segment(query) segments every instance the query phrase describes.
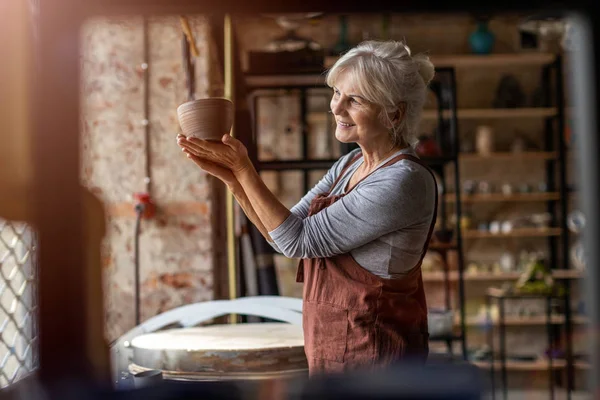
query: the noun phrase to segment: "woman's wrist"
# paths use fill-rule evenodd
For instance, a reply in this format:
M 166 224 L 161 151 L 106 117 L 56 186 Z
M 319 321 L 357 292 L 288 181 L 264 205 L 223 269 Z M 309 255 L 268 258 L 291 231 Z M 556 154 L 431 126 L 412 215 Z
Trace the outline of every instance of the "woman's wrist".
M 247 159 L 247 160 L 242 167 L 235 171 L 234 172 L 234 177 L 235 175 L 237 181 L 243 186 L 241 183 L 242 183 L 244 179 L 252 179 L 257 173 L 249 159 Z
M 227 184 L 227 186 L 229 190 L 233 195 L 237 197 L 239 195 L 243 193 L 243 189 L 241 185 L 237 179 L 233 182 L 231 182 Z

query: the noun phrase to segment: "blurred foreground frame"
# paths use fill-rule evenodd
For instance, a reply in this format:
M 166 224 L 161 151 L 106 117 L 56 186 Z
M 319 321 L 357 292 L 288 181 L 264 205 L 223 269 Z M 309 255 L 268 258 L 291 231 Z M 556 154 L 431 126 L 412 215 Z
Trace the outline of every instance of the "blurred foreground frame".
M 471 4 L 465 0 L 431 2 L 412 0 L 391 2 L 377 1 L 364 2 L 308 0 L 292 2 L 222 0 L 218 2 L 202 0 L 7 0 L 0 9 L 2 24 L 11 29 L 11 18 L 21 18 L 21 4 L 35 8 L 35 40 L 29 41 L 2 33 L 0 40 L 2 54 L 8 55 L 0 71 L 2 106 L 0 112 L 0 217 L 28 222 L 36 229 L 40 241 L 39 266 L 40 307 L 39 312 L 40 342 L 40 366 L 36 372 L 0 394 L 17 398 L 62 398 L 148 398 L 149 393 L 117 393 L 111 391 L 109 353 L 103 334 L 104 315 L 102 310 L 100 244 L 105 231 L 103 204 L 80 184 L 79 170 L 80 162 L 80 69 L 80 28 L 87 19 L 100 16 L 203 14 L 222 20 L 225 14 L 311 12 L 356 13 L 381 13 L 542 12 L 551 8 L 573 15 L 575 25 L 571 86 L 575 111 L 574 126 L 581 156 L 577 161 L 582 180 L 582 207 L 588 219 L 586 242 L 589 265 L 599 266 L 598 241 L 600 234 L 598 156 L 600 149 L 596 119 L 600 86 L 595 64 L 600 60 L 600 19 L 593 11 L 594 0 L 557 2 L 509 0 Z M 353 391 L 356 398 L 405 398 L 400 391 L 412 381 L 437 386 L 437 392 L 410 392 L 410 398 L 447 398 L 455 384 L 448 379 L 422 380 L 400 370 L 391 370 L 379 376 L 385 379 L 377 392 Z M 592 393 L 599 393 L 600 361 L 598 346 L 599 319 L 598 268 L 589 268 L 586 292 L 593 338 L 589 388 Z M 152 390 L 153 398 L 184 398 L 202 393 L 211 398 L 236 398 L 240 390 L 206 383 L 192 390 L 190 385 L 170 383 L 162 390 Z M 348 376 L 311 387 L 311 398 L 341 398 L 324 396 L 336 381 L 335 386 L 361 387 L 362 377 Z M 456 379 L 460 369 L 447 372 Z M 29 54 L 27 43 L 34 43 Z

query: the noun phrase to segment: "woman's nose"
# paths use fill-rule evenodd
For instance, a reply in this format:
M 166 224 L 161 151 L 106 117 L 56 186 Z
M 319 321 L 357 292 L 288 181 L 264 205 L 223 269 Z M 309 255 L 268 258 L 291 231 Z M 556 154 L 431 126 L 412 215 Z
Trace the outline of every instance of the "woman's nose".
M 343 112 L 343 108 L 342 103 L 343 102 L 331 100 L 330 107 L 333 114 L 338 115 L 342 113 Z

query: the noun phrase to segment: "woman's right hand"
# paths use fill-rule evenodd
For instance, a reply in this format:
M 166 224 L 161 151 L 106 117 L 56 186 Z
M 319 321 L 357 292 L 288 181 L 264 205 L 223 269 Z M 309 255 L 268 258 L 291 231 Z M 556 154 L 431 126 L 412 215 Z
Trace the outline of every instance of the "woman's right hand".
M 200 158 L 195 155 L 190 153 L 186 148 L 182 148 L 182 150 L 190 160 L 191 160 L 203 170 L 209 174 L 217 178 L 227 185 L 229 189 L 232 191 L 240 185 L 236 178 L 232 171 L 224 167 L 212 162 Z

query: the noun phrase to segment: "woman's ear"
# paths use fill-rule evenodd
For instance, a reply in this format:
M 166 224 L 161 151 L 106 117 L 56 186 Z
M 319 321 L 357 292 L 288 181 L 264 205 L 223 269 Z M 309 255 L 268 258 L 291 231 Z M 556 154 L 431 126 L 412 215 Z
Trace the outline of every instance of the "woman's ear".
M 406 110 L 406 103 L 404 102 L 400 102 L 392 120 L 395 124 L 397 124 L 401 122 L 404 118 Z

